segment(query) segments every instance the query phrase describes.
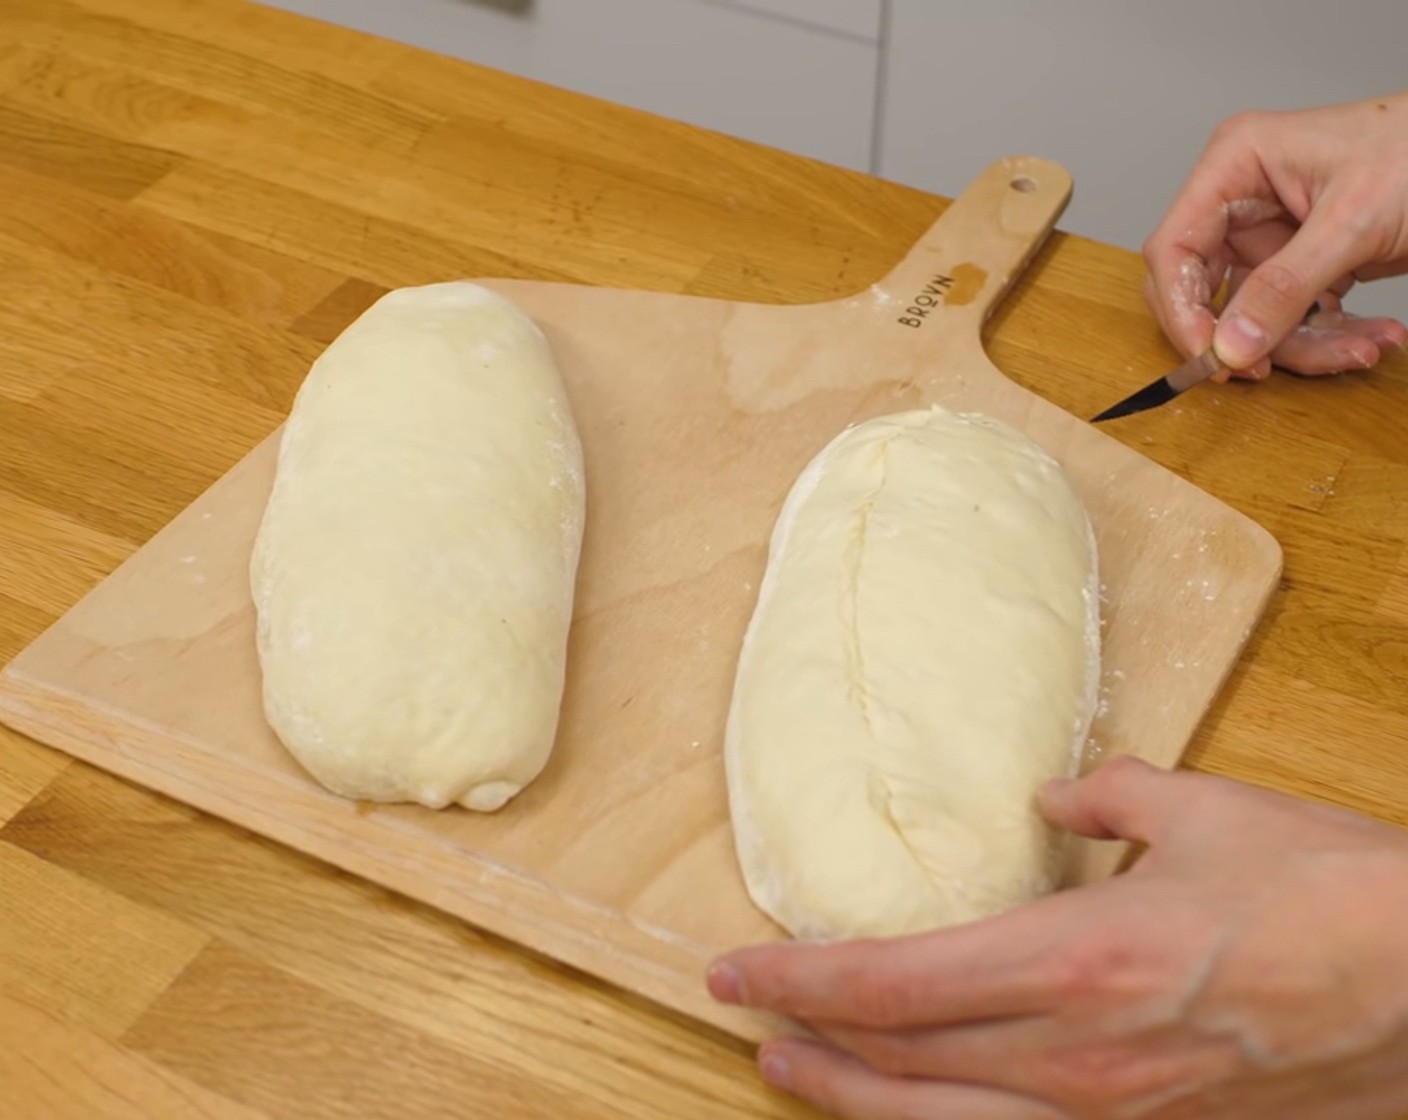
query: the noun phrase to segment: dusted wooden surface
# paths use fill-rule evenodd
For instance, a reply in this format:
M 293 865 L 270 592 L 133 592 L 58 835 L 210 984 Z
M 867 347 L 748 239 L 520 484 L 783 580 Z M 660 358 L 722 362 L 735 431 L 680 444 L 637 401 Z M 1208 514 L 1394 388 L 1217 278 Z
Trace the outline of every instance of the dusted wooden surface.
M 584 446 L 589 517 L 578 578 L 564 702 L 553 757 L 540 777 L 498 814 L 359 804 L 327 794 L 293 760 L 263 720 L 248 561 L 275 470 L 277 435 L 269 438 L 0 673 L 0 721 L 91 763 L 459 917 L 566 964 L 755 1042 L 767 1038 L 779 1024 L 711 1000 L 702 983 L 709 961 L 725 951 L 782 934 L 749 900 L 735 856 L 723 765 L 724 729 L 738 658 L 780 506 L 805 466 L 845 425 L 935 402 L 998 417 L 1026 431 L 1063 464 L 1091 519 L 1100 558 L 1103 676 L 1090 761 L 1117 752 L 1175 765 L 1277 586 L 1281 550 L 1261 526 L 1116 440 L 1002 376 L 980 352 L 981 322 L 1045 238 L 1070 195 L 1070 174 L 1050 162 L 1018 156 L 984 169 L 886 278 L 841 299 L 786 306 L 558 282 L 485 279 L 540 323 L 556 353 Z M 1081 841 L 1069 848 L 1071 881 L 1108 875 L 1126 847 Z M 920 316 L 907 310 L 938 276 L 954 281 Z
M 760 300 L 807 301 L 857 290 L 880 276 L 943 208 L 929 196 L 253 7 L 216 0 L 6 0 L 0 7 L 0 658 L 9 658 L 278 424 L 309 359 L 383 289 L 458 274 L 565 279 Z M 0 731 L 0 1114 L 230 1117 L 325 1116 L 784 1117 L 804 1112 L 757 1085 L 744 1049 L 474 933 L 464 926 Z M 1109 432 L 1264 523 L 1285 546 L 1287 572 L 1269 616 L 1195 742 L 1192 764 L 1408 822 L 1408 447 L 1408 366 L 1400 356 L 1372 375 L 1203 389 L 1171 407 L 1110 426 Z M 1050 243 L 989 325 L 989 354 L 1008 375 L 1077 415 L 1090 415 L 1173 362 L 1141 300 L 1136 257 L 1067 237 Z

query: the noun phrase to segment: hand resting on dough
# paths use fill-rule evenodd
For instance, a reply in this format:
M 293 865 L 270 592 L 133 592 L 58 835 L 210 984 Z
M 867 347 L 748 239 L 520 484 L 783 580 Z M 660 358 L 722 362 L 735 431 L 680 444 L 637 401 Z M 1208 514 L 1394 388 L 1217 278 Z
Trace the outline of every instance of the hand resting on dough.
M 1102 883 L 1059 893 L 985 921 L 902 938 L 812 945 L 788 942 L 742 949 L 715 963 L 707 981 L 715 998 L 795 1018 L 822 1040 L 777 1039 L 763 1047 L 759 1060 L 766 1079 L 847 1120 L 1087 1120 L 1397 1120 L 1408 1108 L 1408 836 L 1368 818 L 1215 777 L 1164 771 L 1124 758 L 1077 782 L 1051 784 L 1042 800 L 1048 818 L 1085 836 L 1142 841 L 1148 851 L 1130 872 Z

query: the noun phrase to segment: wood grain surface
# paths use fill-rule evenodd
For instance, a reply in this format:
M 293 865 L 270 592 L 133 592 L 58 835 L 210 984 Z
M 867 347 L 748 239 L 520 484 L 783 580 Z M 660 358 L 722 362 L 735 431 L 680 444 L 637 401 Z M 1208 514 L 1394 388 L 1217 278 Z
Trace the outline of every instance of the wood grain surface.
M 1004 377 L 981 352 L 981 325 L 1050 231 L 1071 193 L 1070 174 L 1050 161 L 1010 156 L 984 169 L 885 278 L 843 298 L 784 306 L 582 284 L 479 278 L 507 295 L 545 330 L 566 383 L 584 448 L 589 517 L 577 586 L 561 721 L 550 765 L 528 789 L 496 814 L 356 803 L 327 793 L 292 759 L 263 719 L 249 558 L 275 473 L 278 436 L 271 436 L 0 672 L 0 721 L 95 765 L 446 911 L 515 942 L 754 1042 L 777 1032 L 777 1021 L 712 1001 L 702 981 L 710 960 L 729 949 L 784 935 L 749 899 L 736 859 L 724 777 L 723 732 L 741 643 L 763 578 L 769 540 L 783 501 L 807 462 L 848 424 L 933 403 L 997 417 L 1025 431 L 1063 464 L 1092 521 L 1100 563 L 1103 676 L 1087 765 L 1123 753 L 1174 766 L 1257 624 L 1281 573 L 1281 549 L 1260 525 L 1113 438 Z M 1107 876 L 1127 853 L 1122 843 L 1076 841 L 1067 848 L 1069 883 Z
M 277 426 L 311 358 L 385 289 L 457 275 L 518 276 L 787 303 L 838 297 L 876 281 L 944 208 L 942 199 L 231 0 L 6 0 L 0 8 L 0 659 L 9 659 Z M 756 1083 L 747 1048 L 212 818 L 0 731 L 0 1114 L 88 1117 L 787 1117 L 808 1113 Z M 1108 433 L 1266 525 L 1286 549 L 1286 571 L 1268 616 L 1193 743 L 1192 765 L 1408 822 L 1408 446 L 1408 363 L 1399 355 L 1370 374 L 1205 388 L 1164 409 L 1110 425 Z M 1075 415 L 1090 415 L 1174 363 L 1142 301 L 1137 257 L 1062 235 L 1048 243 L 986 328 L 987 352 L 1009 377 Z

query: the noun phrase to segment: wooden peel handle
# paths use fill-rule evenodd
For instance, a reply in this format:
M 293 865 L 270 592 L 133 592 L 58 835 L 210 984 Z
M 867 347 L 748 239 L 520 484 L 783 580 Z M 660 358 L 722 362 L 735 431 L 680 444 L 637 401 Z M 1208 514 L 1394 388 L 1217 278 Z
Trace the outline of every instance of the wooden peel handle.
M 1036 157 L 1011 157 L 994 162 L 957 197 L 902 261 L 876 287 L 888 297 L 885 303 L 898 321 L 919 336 L 940 333 L 935 327 L 949 327 L 963 323 L 980 327 L 1007 290 L 1013 277 L 1027 264 L 1060 218 L 1072 194 L 1072 178 L 1062 166 Z

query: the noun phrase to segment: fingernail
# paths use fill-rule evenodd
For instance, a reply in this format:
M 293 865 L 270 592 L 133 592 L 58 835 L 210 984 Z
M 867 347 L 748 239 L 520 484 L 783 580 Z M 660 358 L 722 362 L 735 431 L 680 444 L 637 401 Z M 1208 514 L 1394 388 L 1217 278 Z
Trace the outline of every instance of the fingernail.
M 1258 325 L 1240 313 L 1233 313 L 1222 319 L 1217 328 L 1215 342 L 1218 356 L 1231 367 L 1240 369 L 1250 367 L 1265 351 L 1268 341 L 1266 332 Z
M 735 967 L 727 963 L 719 963 L 712 966 L 707 973 L 707 986 L 712 996 L 723 1003 L 742 1004 L 746 1000 L 742 976 Z
M 1047 780 L 1041 787 L 1040 792 L 1042 796 L 1051 796 L 1058 795 L 1074 784 L 1074 780 L 1066 777 L 1057 777 Z
M 763 1055 L 760 1063 L 760 1067 L 763 1078 L 770 1084 L 779 1089 L 786 1091 L 791 1089 L 791 1072 L 790 1065 L 784 1057 L 775 1053 L 769 1052 Z

